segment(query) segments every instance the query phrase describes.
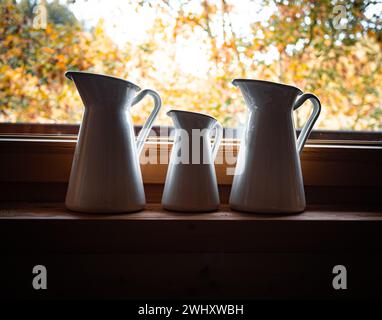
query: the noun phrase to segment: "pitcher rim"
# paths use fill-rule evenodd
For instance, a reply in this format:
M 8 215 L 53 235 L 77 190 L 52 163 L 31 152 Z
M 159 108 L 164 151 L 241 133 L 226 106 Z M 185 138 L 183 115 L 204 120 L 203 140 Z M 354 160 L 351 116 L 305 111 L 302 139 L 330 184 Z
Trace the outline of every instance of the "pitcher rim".
M 139 86 L 129 81 L 122 78 L 108 75 L 104 74 L 82 71 L 69 70 L 65 72 L 65 76 L 69 79 L 73 81 L 71 74 L 80 74 L 96 76 L 107 78 L 115 80 L 122 81 L 128 85 L 128 86 L 132 87 L 138 91 L 142 90 L 141 89 Z
M 167 110 L 166 115 L 169 116 L 169 113 L 173 112 L 177 112 L 193 114 L 203 116 L 211 119 L 216 121 L 217 122 L 219 121 L 214 117 L 210 115 L 198 112 L 185 110 L 173 109 L 172 109 L 168 111 Z
M 252 79 L 239 78 L 232 80 L 232 84 L 235 85 L 235 83 L 240 82 L 257 82 L 271 85 L 280 86 L 288 88 L 292 88 L 298 91 L 302 94 L 303 92 L 301 89 L 295 86 L 287 84 L 275 82 L 264 80 Z

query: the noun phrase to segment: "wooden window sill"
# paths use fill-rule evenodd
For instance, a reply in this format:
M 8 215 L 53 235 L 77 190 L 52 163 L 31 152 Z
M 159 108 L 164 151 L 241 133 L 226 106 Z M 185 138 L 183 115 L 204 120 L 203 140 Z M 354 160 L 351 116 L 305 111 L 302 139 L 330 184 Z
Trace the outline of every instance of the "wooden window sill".
M 382 249 L 382 209 L 351 208 L 330 206 L 310 206 L 304 213 L 293 215 L 264 215 L 233 212 L 224 204 L 218 212 L 202 213 L 180 213 L 164 211 L 159 204 L 148 204 L 146 210 L 137 213 L 117 214 L 87 214 L 71 212 L 65 209 L 63 203 L 2 203 L 0 214 L 0 250 L 30 252 L 34 250 L 41 252 L 132 252 L 205 251 L 296 251 L 306 250 L 313 251 L 347 249 Z M 22 237 L 14 236 L 22 233 Z
M 199 212 L 195 213 L 183 212 L 174 212 L 163 209 L 159 203 L 150 203 L 146 205 L 146 209 L 142 211 L 127 213 L 104 214 L 100 213 L 92 214 L 88 213 L 74 212 L 66 209 L 63 203 L 57 203 L 53 202 L 49 203 L 17 202 L 2 202 L 0 212 L 0 221 L 15 220 L 35 221 L 44 220 L 51 220 L 100 221 L 125 221 L 140 220 L 145 221 L 158 220 L 201 221 L 228 221 L 233 220 L 256 221 L 318 221 L 367 221 L 382 222 L 382 208 L 378 207 L 371 208 L 361 207 L 349 207 L 337 205 L 315 206 L 311 206 L 301 213 L 297 214 L 271 214 L 249 213 L 234 211 L 229 208 L 228 205 L 221 205 L 219 210 L 211 212 Z
M 382 209 L 351 209 L 343 207 L 309 207 L 307 211 L 298 215 L 257 215 L 233 212 L 224 205 L 218 212 L 194 214 L 173 213 L 162 210 L 158 204 L 149 204 L 146 210 L 138 213 L 110 215 L 93 215 L 68 212 L 61 203 L 2 203 L 0 213 L 0 272 L 7 275 L 0 286 L 0 297 L 13 298 L 59 298 L 165 299 L 285 299 L 380 298 L 382 258 Z M 48 290 L 41 292 L 31 289 L 32 267 L 38 264 L 46 265 L 48 272 Z M 349 279 L 349 289 L 340 291 L 333 290 L 333 267 L 340 264 L 346 266 Z

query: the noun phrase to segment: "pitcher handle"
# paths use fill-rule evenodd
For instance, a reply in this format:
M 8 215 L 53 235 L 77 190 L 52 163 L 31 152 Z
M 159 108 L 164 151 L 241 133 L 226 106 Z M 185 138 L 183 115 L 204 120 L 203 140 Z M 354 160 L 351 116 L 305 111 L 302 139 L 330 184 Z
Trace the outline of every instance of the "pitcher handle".
M 318 98 L 314 95 L 310 93 L 305 93 L 298 97 L 294 103 L 293 110 L 295 110 L 302 106 L 306 100 L 311 100 L 311 101 L 313 105 L 313 111 L 311 115 L 306 123 L 302 129 L 299 136 L 297 140 L 297 149 L 300 154 L 310 133 L 314 125 L 317 120 L 321 110 L 321 104 Z
M 153 90 L 149 89 L 144 89 L 146 90 L 142 90 L 136 97 L 135 96 L 132 102 L 132 106 L 133 106 L 141 101 L 146 95 L 150 95 L 153 98 L 154 102 L 154 108 L 150 115 L 146 121 L 138 135 L 137 140 L 137 147 L 138 155 L 140 155 L 143 149 L 144 144 L 152 127 L 154 121 L 157 116 L 162 104 L 161 99 L 158 93 Z
M 222 125 L 218 122 L 217 121 L 213 128 L 214 129 L 216 130 L 215 139 L 214 143 L 212 147 L 212 160 L 215 161 L 218 151 L 219 146 L 221 142 L 223 135 L 223 129 Z

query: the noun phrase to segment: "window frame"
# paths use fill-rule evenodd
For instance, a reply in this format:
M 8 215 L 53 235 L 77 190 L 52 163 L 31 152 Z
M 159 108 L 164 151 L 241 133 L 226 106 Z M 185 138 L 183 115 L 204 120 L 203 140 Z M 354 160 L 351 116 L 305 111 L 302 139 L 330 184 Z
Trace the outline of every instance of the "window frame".
M 35 137 L 48 138 L 71 139 L 77 136 L 80 125 L 78 124 L 56 124 L 34 123 L 0 123 L 0 137 L 18 137 L 22 136 L 25 138 L 37 138 Z M 314 130 L 311 132 L 306 144 L 313 144 L 348 145 L 368 145 L 373 146 L 378 145 L 382 145 L 382 131 L 353 131 L 347 130 L 343 131 L 337 130 Z M 171 128 L 163 126 L 153 126 L 152 129 L 158 136 L 162 128 L 169 132 Z M 143 127 L 138 125 L 134 126 L 135 132 L 138 133 L 141 129 Z M 296 130 L 298 136 L 300 130 Z M 235 137 L 233 138 L 237 138 L 236 133 L 234 133 Z
M 323 204 L 382 205 L 382 172 L 381 168 L 382 160 L 382 143 L 378 140 L 382 133 L 326 132 L 313 132 L 313 137 L 308 140 L 301 155 L 301 162 L 308 205 Z M 77 138 L 75 133 L 61 130 L 60 134 L 47 133 L 43 134 L 36 132 L 32 134 L 30 128 L 37 128 L 42 125 L 26 125 L 22 124 L 15 127 L 29 129 L 29 133 L 4 133 L 0 133 L 0 201 L 60 201 L 64 200 Z M 160 202 L 168 164 L 140 164 L 148 202 Z M 219 187 L 221 202 L 227 203 L 233 176 L 226 175 L 227 163 L 215 164 Z M 145 149 L 154 148 L 158 153 L 165 152 L 170 153 L 172 145 L 171 139 L 164 137 L 162 139 L 150 138 L 145 145 Z M 229 147 L 237 154 L 239 147 L 239 141 L 234 139 L 223 139 L 218 156 L 224 152 L 224 148 Z M 78 125 L 49 125 L 50 128 L 59 126 L 78 131 Z M 352 140 L 361 136 L 375 139 L 373 140 Z M 6 126 L 0 123 L 0 129 Z M 327 137 L 336 138 L 328 141 Z M 136 127 L 137 132 L 141 128 Z

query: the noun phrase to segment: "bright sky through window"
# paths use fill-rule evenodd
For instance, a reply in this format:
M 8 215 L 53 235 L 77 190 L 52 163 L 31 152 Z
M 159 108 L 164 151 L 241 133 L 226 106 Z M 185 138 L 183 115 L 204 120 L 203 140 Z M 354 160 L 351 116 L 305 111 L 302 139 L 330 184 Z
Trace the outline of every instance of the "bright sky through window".
M 320 98 L 323 108 L 316 128 L 336 130 L 382 130 L 382 16 L 382 0 L 345 1 L 230 0 L 48 0 L 41 2 L 33 0 L 0 1 L 0 32 L 5 36 L 0 39 L 0 122 L 80 123 L 82 117 L 83 105 L 72 83 L 64 77 L 65 70 L 72 69 L 114 75 L 137 83 L 143 88 L 153 88 L 162 95 L 163 107 L 156 123 L 166 125 L 170 123 L 165 111 L 174 108 L 207 113 L 215 117 L 226 127 L 237 127 L 244 123 L 247 109 L 238 90 L 231 83 L 234 78 L 259 79 L 296 85 L 306 92 L 312 92 Z M 152 107 L 151 101 L 145 100 L 140 108 L 134 108 L 134 122 L 142 125 Z M 49 14 L 44 28 L 35 25 L 40 6 Z M 296 127 L 302 127 L 310 109 L 306 107 L 296 113 Z
M 83 22 L 87 28 L 93 27 L 102 19 L 105 24 L 105 29 L 107 33 L 119 46 L 123 46 L 127 43 L 138 45 L 147 40 L 148 33 L 147 32 L 153 25 L 157 13 L 155 8 L 151 7 L 147 4 L 136 10 L 136 6 L 128 1 L 124 0 L 92 0 L 91 2 L 86 0 L 77 0 L 75 3 L 69 6 L 72 11 L 78 20 Z M 196 30 L 185 39 L 179 39 L 176 43 L 176 53 L 175 62 L 179 67 L 182 72 L 186 72 L 199 77 L 203 77 L 208 71 L 209 67 L 209 47 L 205 42 L 204 35 L 200 30 Z M 260 1 L 239 0 L 241 1 L 235 1 L 235 7 L 230 17 L 232 25 L 236 33 L 250 40 L 252 36 L 250 27 L 251 23 L 260 21 L 265 24 L 275 9 L 274 5 L 263 7 Z M 255 58 L 270 62 L 278 57 L 277 49 L 271 48 L 267 54 L 256 53 Z M 184 9 L 194 13 L 200 13 L 202 6 L 200 1 L 190 1 Z M 212 22 L 213 29 L 218 41 L 222 42 L 223 38 L 220 27 L 221 23 L 221 17 Z M 158 61 L 165 62 L 166 57 L 163 57 L 158 51 Z M 174 9 L 176 9 L 178 1 L 170 1 Z M 166 63 L 158 64 L 159 69 L 162 66 L 166 67 Z M 170 30 L 172 26 L 173 20 L 169 20 Z M 216 1 L 217 6 L 220 2 Z

